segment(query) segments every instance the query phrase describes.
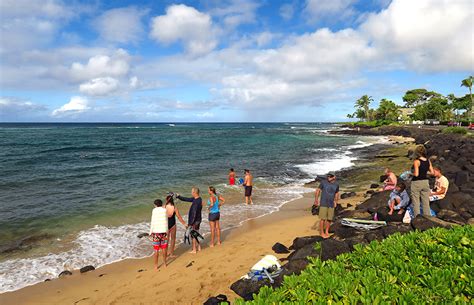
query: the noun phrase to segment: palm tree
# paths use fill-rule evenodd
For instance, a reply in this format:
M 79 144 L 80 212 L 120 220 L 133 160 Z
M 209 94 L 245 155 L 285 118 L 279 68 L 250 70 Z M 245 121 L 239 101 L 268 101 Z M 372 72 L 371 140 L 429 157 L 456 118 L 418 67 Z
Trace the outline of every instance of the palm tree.
M 371 102 L 373 101 L 373 98 L 371 96 L 365 95 L 364 95 L 356 101 L 355 105 L 358 109 L 359 108 L 363 109 L 365 116 L 366 121 L 369 121 L 370 119 L 369 107 Z
M 469 77 L 461 81 L 461 87 L 466 87 L 470 90 L 469 91 L 471 102 L 471 106 L 469 110 L 468 111 L 468 118 L 470 121 L 473 111 L 473 99 L 472 92 L 473 80 L 474 80 L 473 76 L 469 76 Z

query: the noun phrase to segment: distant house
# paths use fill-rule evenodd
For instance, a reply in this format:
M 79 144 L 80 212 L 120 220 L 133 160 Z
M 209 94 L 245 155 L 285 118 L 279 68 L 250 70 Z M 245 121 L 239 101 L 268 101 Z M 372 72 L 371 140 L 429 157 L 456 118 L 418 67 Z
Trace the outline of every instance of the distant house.
M 401 107 L 399 109 L 399 114 L 398 121 L 408 124 L 411 119 L 411 117 L 414 113 L 415 112 L 415 108 L 411 108 Z

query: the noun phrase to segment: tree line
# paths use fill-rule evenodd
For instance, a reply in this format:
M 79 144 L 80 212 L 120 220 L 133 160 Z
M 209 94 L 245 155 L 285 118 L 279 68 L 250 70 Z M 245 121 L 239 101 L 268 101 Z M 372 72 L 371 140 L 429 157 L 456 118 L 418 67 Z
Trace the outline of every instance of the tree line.
M 461 81 L 461 86 L 467 88 L 470 93 L 458 98 L 453 94 L 443 95 L 434 91 L 429 91 L 425 89 L 414 89 L 407 91 L 403 97 L 404 106 L 399 106 L 390 100 L 386 99 L 381 100 L 377 109 L 370 108 L 370 104 L 374 101 L 371 96 L 365 95 L 359 98 L 355 103 L 355 112 L 346 116 L 349 118 L 357 118 L 361 120 L 368 121 L 381 120 L 379 121 L 418 120 L 423 121 L 427 119 L 432 119 L 441 121 L 458 120 L 463 120 L 472 121 L 473 105 L 472 87 L 474 78 L 471 76 Z M 407 117 L 402 117 L 402 108 L 414 108 L 414 112 Z

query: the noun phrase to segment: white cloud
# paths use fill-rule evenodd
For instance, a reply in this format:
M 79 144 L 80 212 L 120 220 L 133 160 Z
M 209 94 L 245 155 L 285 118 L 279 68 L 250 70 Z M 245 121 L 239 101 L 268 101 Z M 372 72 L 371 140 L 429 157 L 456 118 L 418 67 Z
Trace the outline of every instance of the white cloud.
M 354 12 L 351 6 L 356 0 L 306 0 L 305 12 L 312 18 L 319 19 L 327 19 L 336 17 L 338 18 L 345 18 L 348 16 L 353 14 Z
M 79 91 L 84 94 L 92 96 L 104 96 L 116 91 L 119 87 L 119 82 L 117 79 L 110 77 L 102 77 L 100 78 L 96 78 L 84 83 L 79 86 Z
M 361 29 L 379 50 L 387 57 L 396 55 L 402 58 L 394 58 L 406 63 L 407 68 L 423 71 L 459 71 L 474 70 L 474 48 L 473 44 L 474 30 L 473 22 L 474 18 L 474 6 L 471 0 L 420 0 L 414 1 L 394 0 L 388 8 L 379 13 L 371 14 L 365 22 L 361 25 Z
M 152 30 L 150 36 L 157 41 L 167 45 L 179 41 L 183 44 L 186 51 L 192 55 L 202 55 L 208 53 L 216 47 L 217 43 L 215 30 L 213 28 L 212 21 L 210 16 L 199 11 L 192 7 L 181 4 L 179 5 L 172 5 L 167 8 L 165 15 L 154 17 L 151 24 Z
M 99 77 L 122 77 L 128 74 L 130 67 L 129 63 L 130 57 L 126 51 L 122 49 L 118 49 L 113 55 L 97 55 L 90 58 L 86 64 L 76 62 L 71 65 L 70 74 L 73 80 L 80 81 L 88 80 Z
M 198 113 L 197 116 L 202 119 L 212 118 L 215 117 L 214 113 L 208 112 L 201 112 L 203 113 Z
M 242 24 L 249 24 L 256 23 L 258 18 L 256 13 L 257 9 L 261 6 L 261 2 L 252 0 L 228 0 L 226 1 L 219 1 L 217 7 L 212 8 L 209 12 L 211 15 L 219 19 L 223 24 L 226 29 L 231 30 Z
M 112 42 L 123 43 L 135 42 L 139 41 L 144 32 L 142 21 L 142 17 L 148 12 L 144 10 L 140 10 L 135 7 L 129 7 L 125 8 L 117 8 L 109 10 L 105 12 L 95 20 L 94 24 L 102 39 Z
M 293 4 L 289 3 L 287 3 L 280 6 L 279 13 L 282 18 L 287 21 L 293 18 L 295 11 Z
M 28 100 L 19 99 L 14 97 L 0 97 L 0 119 L 4 118 L 6 120 L 10 120 L 13 118 L 35 116 L 47 110 L 46 106 L 40 104 L 34 103 Z
M 84 97 L 78 96 L 73 96 L 68 103 L 55 110 L 51 113 L 51 115 L 56 117 L 73 115 L 76 114 L 84 112 L 91 109 L 88 99 Z

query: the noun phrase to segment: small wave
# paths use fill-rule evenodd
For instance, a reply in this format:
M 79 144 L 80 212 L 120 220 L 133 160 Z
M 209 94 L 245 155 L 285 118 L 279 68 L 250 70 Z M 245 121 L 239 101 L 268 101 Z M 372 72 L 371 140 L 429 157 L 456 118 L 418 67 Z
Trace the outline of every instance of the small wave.
M 357 159 L 349 154 L 344 153 L 342 154 L 338 154 L 329 159 L 321 159 L 309 164 L 302 164 L 297 166 L 300 170 L 307 174 L 311 176 L 322 175 L 327 173 L 336 171 L 354 166 L 353 161 Z

